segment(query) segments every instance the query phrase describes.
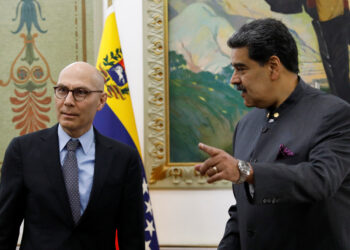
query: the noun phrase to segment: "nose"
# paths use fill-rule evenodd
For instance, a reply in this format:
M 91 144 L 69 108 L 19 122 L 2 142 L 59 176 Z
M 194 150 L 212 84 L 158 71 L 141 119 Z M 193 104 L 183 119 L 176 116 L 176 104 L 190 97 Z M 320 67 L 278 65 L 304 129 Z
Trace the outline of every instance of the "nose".
M 71 91 L 69 91 L 67 96 L 65 97 L 64 102 L 65 105 L 73 105 L 75 101 L 74 99 L 73 92 Z
M 237 85 L 241 84 L 241 82 L 240 78 L 236 72 L 236 71 L 235 69 L 230 80 L 230 83 L 233 85 Z

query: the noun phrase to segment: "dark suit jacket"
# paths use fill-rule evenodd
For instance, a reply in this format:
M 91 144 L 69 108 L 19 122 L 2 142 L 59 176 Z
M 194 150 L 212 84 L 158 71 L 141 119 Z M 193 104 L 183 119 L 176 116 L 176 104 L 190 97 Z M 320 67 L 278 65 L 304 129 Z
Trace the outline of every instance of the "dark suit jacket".
M 254 109 L 243 118 L 237 125 L 234 137 L 234 157 L 250 162 L 254 170 L 254 197 L 250 195 L 248 183 L 233 186 L 236 204 L 229 209 L 230 218 L 227 224 L 224 236 L 218 249 L 246 250 L 350 250 L 350 110 L 350 106 L 340 99 L 312 88 L 300 81 L 293 93 L 277 110 L 279 117 L 269 124 L 267 117 L 267 110 L 261 109 Z
M 0 186 L 0 250 L 15 250 L 21 222 L 24 218 L 24 232 L 21 246 L 23 250 L 73 250 L 99 249 L 104 250 L 115 249 L 115 232 L 117 228 L 120 249 L 144 249 L 144 223 L 141 169 L 137 151 L 121 143 L 103 136 L 95 130 L 96 149 L 95 158 L 95 166 L 92 189 L 89 202 L 85 211 L 77 225 L 74 224 L 66 191 L 59 158 L 57 126 L 13 139 L 6 152 L 3 164 Z

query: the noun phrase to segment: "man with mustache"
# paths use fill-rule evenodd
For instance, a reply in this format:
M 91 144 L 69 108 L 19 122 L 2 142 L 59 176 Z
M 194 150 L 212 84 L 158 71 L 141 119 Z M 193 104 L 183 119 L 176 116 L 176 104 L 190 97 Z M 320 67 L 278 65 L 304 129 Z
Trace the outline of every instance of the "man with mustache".
M 96 114 L 106 103 L 107 95 L 104 91 L 104 79 L 95 67 L 85 62 L 76 62 L 65 67 L 60 73 L 55 89 L 55 102 L 58 124 L 51 128 L 14 138 L 7 149 L 2 167 L 0 187 L 0 250 L 15 250 L 21 223 L 24 218 L 23 236 L 20 250 L 78 250 L 115 249 L 115 236 L 118 229 L 118 240 L 120 249 L 144 249 L 144 230 L 142 185 L 140 160 L 137 151 L 121 143 L 103 136 L 91 125 Z
M 200 143 L 198 147 L 210 156 L 207 160 L 195 167 L 202 175 L 208 175 L 208 183 L 222 180 L 232 181 L 236 204 L 229 209 L 230 218 L 227 223 L 224 235 L 217 249 L 244 250 L 328 250 L 332 249 L 343 250 L 350 249 L 350 162 L 350 105 L 338 97 L 324 93 L 307 85 L 298 75 L 298 55 L 296 43 L 287 28 L 282 22 L 268 18 L 253 21 L 242 26 L 228 41 L 228 45 L 232 50 L 231 58 L 234 69 L 231 81 L 241 92 L 245 105 L 254 108 L 240 120 L 236 127 L 233 139 L 233 156 L 219 149 Z

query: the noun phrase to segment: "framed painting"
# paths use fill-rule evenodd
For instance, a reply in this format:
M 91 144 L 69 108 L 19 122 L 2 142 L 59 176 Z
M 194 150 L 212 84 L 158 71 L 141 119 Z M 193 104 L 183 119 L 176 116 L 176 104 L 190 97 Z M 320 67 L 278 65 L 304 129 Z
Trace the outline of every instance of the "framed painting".
M 144 33 L 145 123 L 145 162 L 150 188 L 214 188 L 229 187 L 231 183 L 225 182 L 206 184 L 206 178 L 199 175 L 192 166 L 208 157 L 199 151 L 197 146 L 200 141 L 232 153 L 232 138 L 235 126 L 241 117 L 250 110 L 244 106 L 239 93 L 229 83 L 233 70 L 230 64 L 230 50 L 225 43 L 229 37 L 245 23 L 254 19 L 272 17 L 283 21 L 288 27 L 298 45 L 300 75 L 308 84 L 328 92 L 334 91 L 335 81 L 349 82 L 349 69 L 348 38 L 341 44 L 345 49 L 341 61 L 342 65 L 336 75 L 342 74 L 344 79 L 334 79 L 329 71 L 327 58 L 332 57 L 332 48 L 339 45 L 332 44 L 319 34 L 326 31 L 319 27 L 322 15 L 331 18 L 314 6 L 307 5 L 301 1 L 288 1 L 287 6 L 284 0 L 268 0 L 264 1 L 244 0 L 146 0 L 144 7 Z M 343 1 L 339 1 L 339 15 L 344 15 Z M 348 21 L 342 18 L 343 26 L 348 25 Z M 313 11 L 318 11 L 316 19 Z M 350 99 L 350 91 L 346 92 Z

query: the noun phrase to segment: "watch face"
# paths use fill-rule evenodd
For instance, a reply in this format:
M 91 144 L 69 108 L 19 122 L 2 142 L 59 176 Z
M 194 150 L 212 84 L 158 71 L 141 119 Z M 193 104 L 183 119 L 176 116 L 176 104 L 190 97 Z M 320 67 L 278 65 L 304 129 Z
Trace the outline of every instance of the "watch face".
M 243 172 L 245 174 L 249 174 L 250 172 L 250 167 L 248 163 L 243 161 L 239 161 L 239 164 L 238 164 L 240 172 Z
M 246 179 L 247 177 L 250 173 L 250 167 L 248 163 L 244 161 L 239 160 L 238 165 L 239 173 L 240 171 L 240 176 L 238 181 L 237 184 L 243 183 Z

